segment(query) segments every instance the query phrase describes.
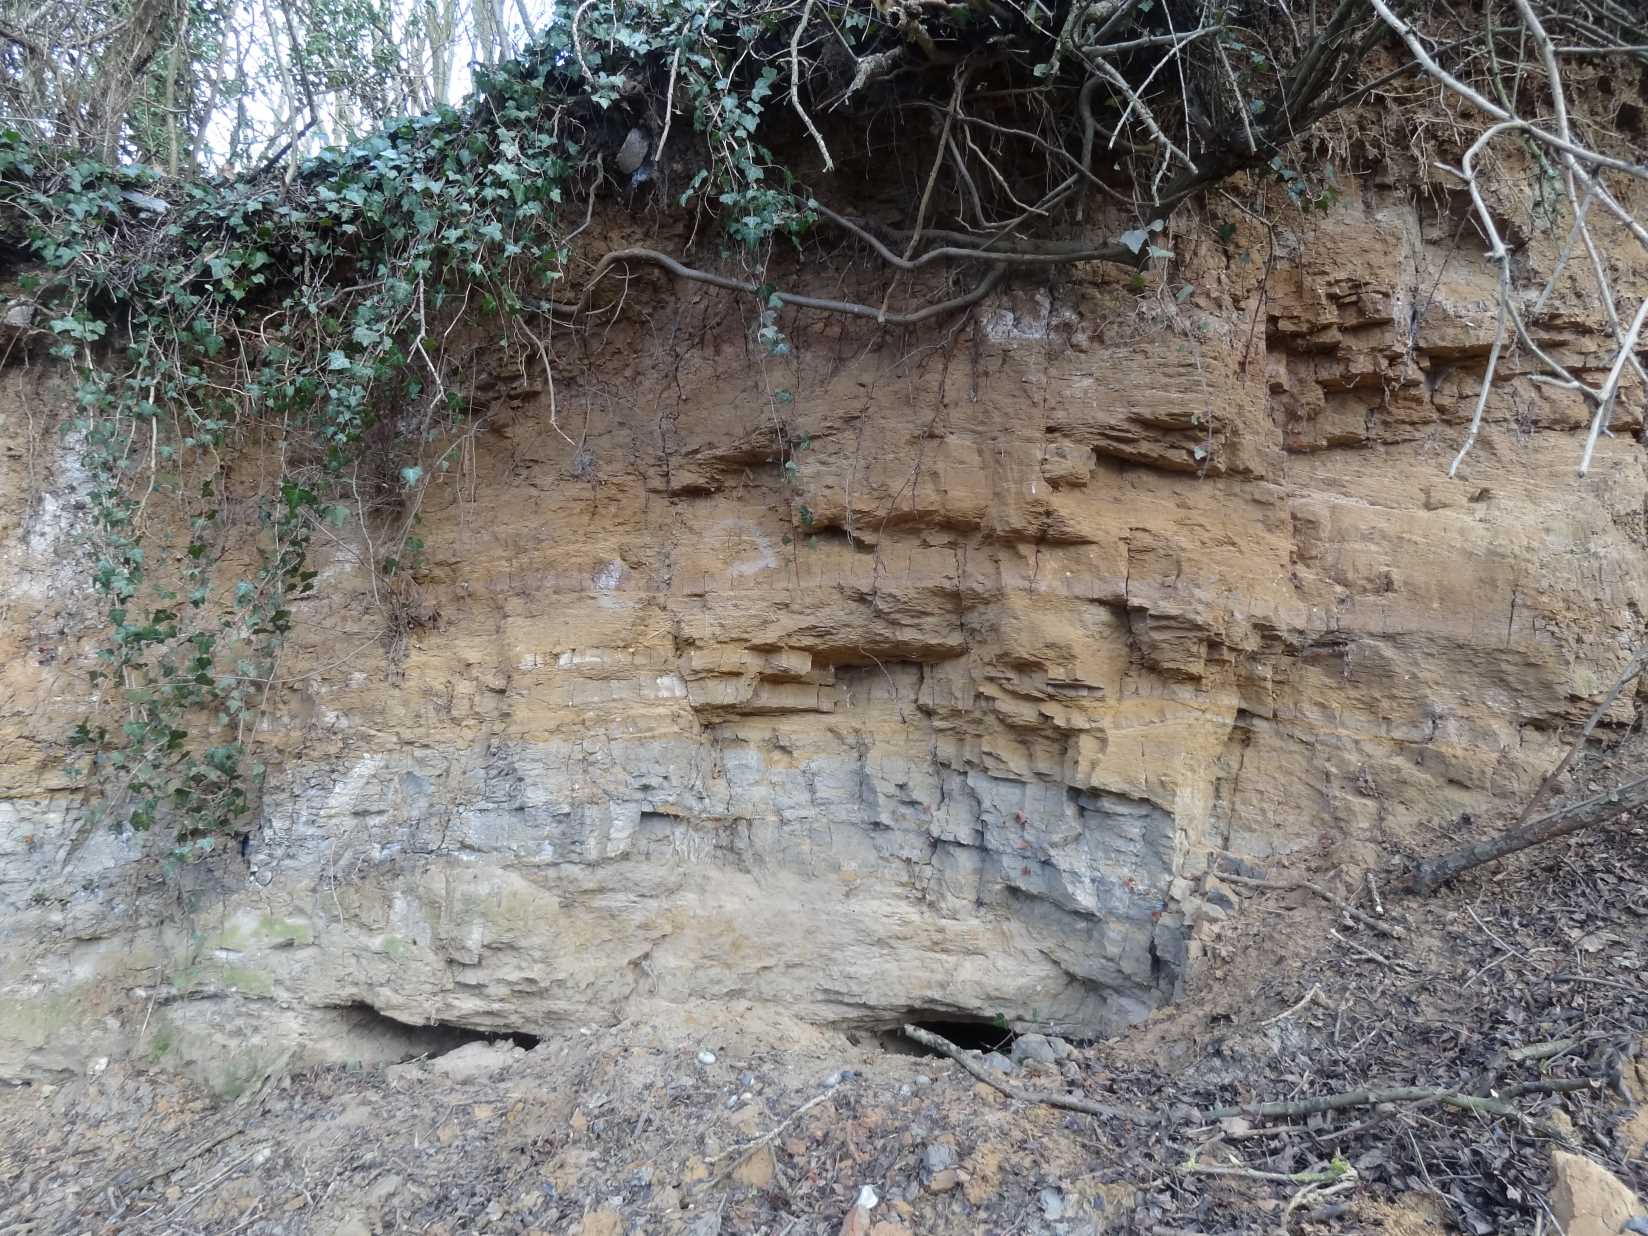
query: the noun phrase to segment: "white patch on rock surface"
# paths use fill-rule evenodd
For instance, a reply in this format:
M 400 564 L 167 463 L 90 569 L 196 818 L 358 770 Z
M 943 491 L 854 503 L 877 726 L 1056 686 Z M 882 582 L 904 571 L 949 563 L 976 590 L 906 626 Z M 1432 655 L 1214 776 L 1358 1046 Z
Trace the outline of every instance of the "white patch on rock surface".
M 1037 289 L 1032 295 L 1013 297 L 1010 304 L 994 303 L 980 316 L 986 338 L 996 343 L 1042 341 L 1048 337 L 1051 321 L 1052 299 L 1045 289 Z
M 727 520 L 716 524 L 711 534 L 727 542 L 729 563 L 728 572 L 732 577 L 746 577 L 774 568 L 778 561 L 770 538 L 753 522 L 742 520 Z M 743 543 L 751 544 L 756 551 L 753 555 L 742 552 Z M 733 548 L 735 544 L 740 548 L 735 552 Z
M 21 528 L 22 536 L 9 547 L 1 545 L 0 564 L 4 574 L 5 592 L 19 598 L 37 602 L 73 595 L 79 590 L 90 525 L 83 514 L 90 501 L 94 481 L 81 460 L 84 434 L 71 433 L 62 435 L 49 463 L 54 484 L 39 490 Z

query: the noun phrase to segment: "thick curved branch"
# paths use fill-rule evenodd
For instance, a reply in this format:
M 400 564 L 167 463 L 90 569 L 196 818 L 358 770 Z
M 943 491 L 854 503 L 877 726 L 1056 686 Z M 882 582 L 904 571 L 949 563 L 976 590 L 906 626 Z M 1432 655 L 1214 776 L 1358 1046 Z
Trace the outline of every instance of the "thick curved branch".
M 1412 892 L 1426 894 L 1466 871 L 1548 841 L 1612 821 L 1624 812 L 1640 810 L 1648 804 L 1648 777 L 1639 777 L 1576 804 L 1560 809 L 1521 827 L 1495 837 L 1472 843 L 1440 857 L 1419 864 L 1408 878 L 1407 887 Z
M 815 0 L 806 0 L 802 13 L 795 27 L 789 48 L 791 76 L 791 102 L 793 107 L 819 151 L 823 160 L 823 171 L 827 173 L 833 170 L 834 164 L 829 151 L 822 136 L 801 102 L 800 44 L 810 19 Z
M 595 285 L 613 265 L 623 262 L 643 262 L 658 266 L 679 278 L 752 295 L 766 295 L 783 305 L 812 309 L 868 319 L 883 325 L 907 326 L 917 324 L 976 304 L 1001 282 L 1007 269 L 999 260 L 972 290 L 957 296 L 908 312 L 891 312 L 860 303 L 781 292 L 767 292 L 756 283 L 690 267 L 670 256 L 653 249 L 634 247 L 607 253 L 597 265 L 579 309 L 586 308 Z M 988 256 L 958 251 L 959 255 L 987 261 Z
M 1113 1119 L 1142 1120 L 1143 1114 L 1127 1108 L 1097 1102 L 1080 1095 L 1020 1090 L 1005 1083 L 1001 1077 L 945 1038 L 917 1026 L 906 1024 L 902 1032 L 914 1041 L 953 1060 L 974 1077 L 1017 1101 L 1050 1106 Z
M 915 235 L 844 216 L 818 202 L 812 207 L 823 217 L 870 245 L 886 263 L 903 270 L 913 270 L 940 257 L 1033 265 L 1061 265 L 1084 261 L 1104 261 L 1133 268 L 1138 265 L 1137 254 L 1118 243 L 1101 246 L 1063 245 L 1053 242 L 1037 245 L 1009 239 L 1000 234 L 990 237 L 970 237 L 964 233 L 928 228 L 921 233 L 926 237 L 953 242 L 906 261 L 870 230 L 879 230 L 899 241 L 911 240 Z

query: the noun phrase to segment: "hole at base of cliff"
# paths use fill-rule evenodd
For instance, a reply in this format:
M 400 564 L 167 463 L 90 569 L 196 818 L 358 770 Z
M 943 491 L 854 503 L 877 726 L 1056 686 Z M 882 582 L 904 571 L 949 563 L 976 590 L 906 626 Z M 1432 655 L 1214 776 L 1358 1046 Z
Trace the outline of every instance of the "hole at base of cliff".
M 508 1043 L 530 1050 L 538 1046 L 541 1037 L 525 1032 L 499 1028 L 484 1028 L 445 1023 L 418 1024 L 402 1021 L 384 1014 L 365 1003 L 354 1003 L 339 1010 L 349 1019 L 349 1037 L 360 1046 L 371 1045 L 377 1049 L 369 1055 L 406 1060 L 422 1057 L 436 1058 L 471 1043 Z
M 928 1014 L 918 1009 L 895 1026 L 880 1028 L 875 1032 L 878 1044 L 888 1053 L 924 1057 L 943 1056 L 942 1052 L 911 1038 L 902 1031 L 903 1025 L 908 1024 L 939 1037 L 964 1050 L 1009 1053 L 1017 1036 L 1003 1021 L 996 1019 L 956 1020 L 953 1015 Z

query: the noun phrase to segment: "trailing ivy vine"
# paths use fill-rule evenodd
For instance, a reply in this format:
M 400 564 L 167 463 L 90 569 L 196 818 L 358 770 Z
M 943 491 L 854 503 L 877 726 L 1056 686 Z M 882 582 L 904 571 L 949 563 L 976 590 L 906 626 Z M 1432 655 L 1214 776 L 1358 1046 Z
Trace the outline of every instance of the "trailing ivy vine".
M 637 87 L 636 65 L 670 58 L 688 95 L 704 161 L 679 200 L 708 200 L 737 244 L 753 248 L 804 229 L 809 218 L 753 135 L 772 96 L 773 69 L 734 81 L 700 46 L 736 19 L 694 3 L 608 11 L 584 23 L 576 49 L 567 26 L 555 28 L 524 59 L 483 75 L 469 104 L 393 123 L 367 141 L 308 160 L 292 181 L 173 183 L 144 168 L 59 159 L 14 130 L 0 132 L 0 211 L 39 263 L 22 281 L 51 335 L 50 352 L 77 374 L 71 441 L 84 475 L 92 538 L 89 577 L 107 621 L 91 679 L 104 706 L 71 736 L 99 805 L 115 823 L 143 830 L 167 818 L 190 853 L 247 826 L 264 770 L 252 751 L 256 725 L 294 621 L 292 603 L 316 588 L 308 553 L 317 530 L 379 519 L 387 530 L 371 568 L 390 589 L 422 545 L 413 532 L 419 494 L 451 456 L 424 450 L 464 426 L 469 410 L 451 378 L 443 335 L 461 313 L 497 322 L 505 339 L 549 365 L 538 331 L 571 308 L 554 297 L 568 270 L 569 201 L 592 193 L 609 109 Z M 261 448 L 278 459 L 274 483 L 251 496 L 236 491 L 234 457 Z M 238 561 L 228 526 L 250 502 L 256 527 L 257 560 Z M 183 512 L 186 541 L 167 540 L 155 508 L 163 501 Z

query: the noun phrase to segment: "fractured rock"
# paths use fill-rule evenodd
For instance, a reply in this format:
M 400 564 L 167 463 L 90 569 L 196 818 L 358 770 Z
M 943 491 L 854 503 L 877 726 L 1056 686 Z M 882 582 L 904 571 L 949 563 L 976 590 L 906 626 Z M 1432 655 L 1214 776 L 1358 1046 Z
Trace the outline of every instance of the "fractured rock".
M 517 1053 L 525 1054 L 506 1039 L 493 1042 L 476 1041 L 463 1045 L 428 1062 L 426 1068 L 450 1080 L 460 1082 L 493 1075 L 509 1066 Z
M 1552 1153 L 1554 1176 L 1550 1199 L 1552 1213 L 1565 1236 L 1617 1236 L 1629 1220 L 1643 1213 L 1637 1196 L 1612 1173 L 1589 1158 L 1555 1149 Z

